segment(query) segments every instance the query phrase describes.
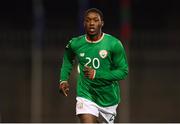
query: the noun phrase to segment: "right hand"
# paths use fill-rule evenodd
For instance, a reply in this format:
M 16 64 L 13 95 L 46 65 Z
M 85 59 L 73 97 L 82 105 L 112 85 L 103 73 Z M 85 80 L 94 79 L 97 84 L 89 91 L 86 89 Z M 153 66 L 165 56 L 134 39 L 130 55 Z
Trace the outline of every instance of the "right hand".
M 88 66 L 85 66 L 84 70 L 83 70 L 84 72 L 84 76 L 92 80 L 94 79 L 95 75 L 95 70 L 92 68 Z
M 66 96 L 68 95 L 69 89 L 69 83 L 66 81 L 64 81 L 60 83 L 59 86 L 60 91 Z

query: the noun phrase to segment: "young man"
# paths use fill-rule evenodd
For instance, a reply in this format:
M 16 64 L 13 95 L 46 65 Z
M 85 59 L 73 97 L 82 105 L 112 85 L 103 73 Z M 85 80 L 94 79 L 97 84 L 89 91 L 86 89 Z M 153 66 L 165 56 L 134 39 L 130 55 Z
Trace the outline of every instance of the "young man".
M 60 78 L 60 83 L 59 88 L 66 97 L 68 95 L 69 87 L 68 79 L 73 66 L 73 62 L 76 56 L 78 62 L 77 97 L 76 111 L 81 123 L 97 123 L 99 119 L 97 117 L 101 116 L 105 122 L 110 123 L 114 122 L 114 119 L 116 115 L 116 109 L 120 100 L 120 94 L 119 81 L 125 79 L 128 73 L 128 65 L 124 49 L 120 41 L 114 37 L 108 34 L 102 32 L 102 28 L 104 24 L 103 15 L 101 11 L 95 8 L 91 8 L 85 12 L 84 19 L 84 26 L 86 34 L 78 37 L 72 38 L 69 42 L 66 48 L 64 55 Z

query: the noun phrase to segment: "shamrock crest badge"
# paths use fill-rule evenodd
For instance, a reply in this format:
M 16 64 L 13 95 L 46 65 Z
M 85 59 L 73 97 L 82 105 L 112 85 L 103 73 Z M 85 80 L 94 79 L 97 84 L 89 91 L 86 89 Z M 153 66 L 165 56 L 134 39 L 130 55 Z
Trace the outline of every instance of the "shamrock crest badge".
M 105 58 L 106 58 L 108 54 L 107 50 L 100 50 L 99 53 L 100 57 L 104 59 Z

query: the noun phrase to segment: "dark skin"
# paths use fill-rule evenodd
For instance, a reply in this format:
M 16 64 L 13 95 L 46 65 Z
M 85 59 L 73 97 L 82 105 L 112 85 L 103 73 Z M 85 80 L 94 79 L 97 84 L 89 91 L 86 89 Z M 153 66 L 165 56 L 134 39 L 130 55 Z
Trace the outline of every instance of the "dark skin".
M 84 18 L 84 28 L 86 32 L 87 39 L 91 41 L 91 42 L 95 42 L 99 39 L 100 39 L 102 35 L 102 31 L 101 30 L 104 24 L 104 23 L 99 14 L 95 12 L 89 12 Z M 96 116 L 89 114 L 82 114 L 78 115 L 79 118 L 81 123 L 97 123 L 98 121 Z M 93 75 L 95 70 L 87 66 L 85 66 L 84 69 L 84 74 L 86 78 L 88 78 L 92 80 Z M 68 95 L 69 87 L 69 85 L 67 81 L 63 83 L 61 83 L 59 87 L 63 94 L 66 96 Z
M 100 38 L 102 35 L 102 29 L 101 31 L 103 24 L 104 26 L 104 23 L 101 19 L 99 14 L 94 12 L 90 12 L 90 14 L 89 12 L 85 18 L 84 16 L 84 26 L 87 36 L 88 39 L 93 42 L 94 40 L 94 42 L 99 39 L 100 39 Z

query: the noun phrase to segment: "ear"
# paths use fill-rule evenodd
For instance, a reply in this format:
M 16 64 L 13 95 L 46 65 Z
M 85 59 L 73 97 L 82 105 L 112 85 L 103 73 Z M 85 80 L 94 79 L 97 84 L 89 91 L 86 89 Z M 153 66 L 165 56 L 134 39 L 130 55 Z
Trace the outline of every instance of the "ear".
M 104 22 L 103 20 L 101 26 L 103 27 L 104 26 Z

